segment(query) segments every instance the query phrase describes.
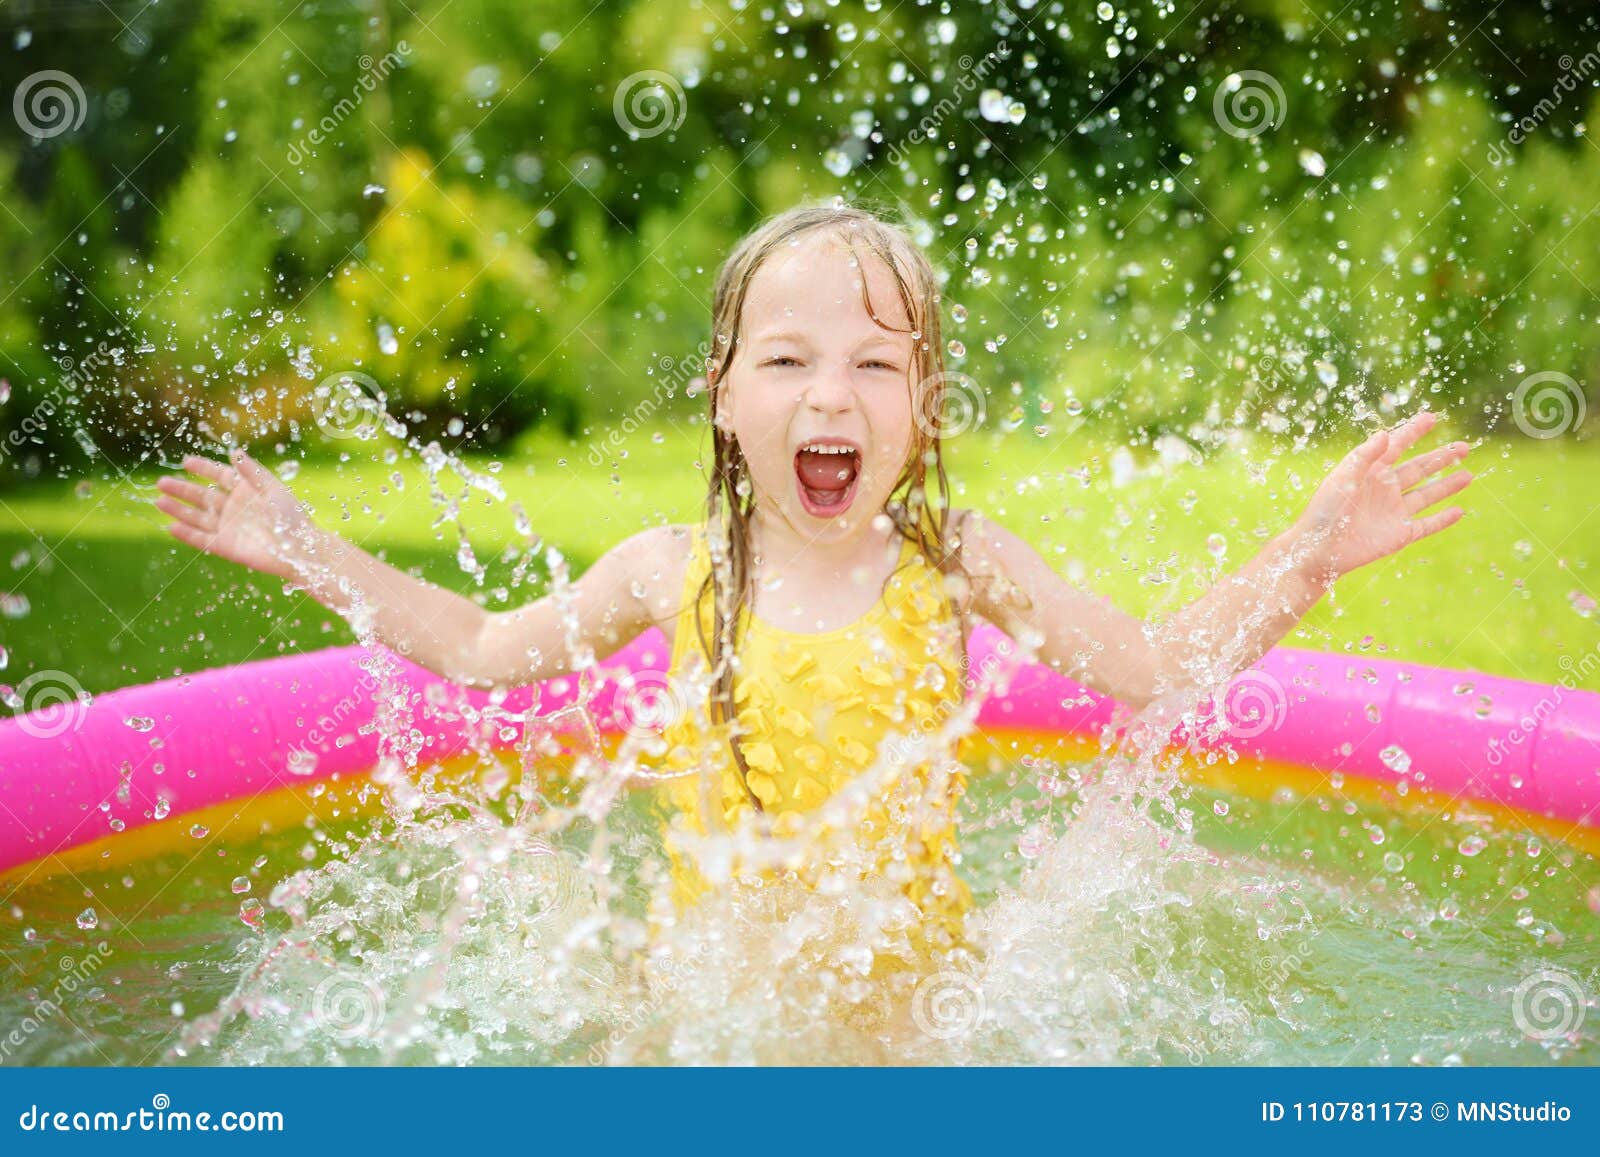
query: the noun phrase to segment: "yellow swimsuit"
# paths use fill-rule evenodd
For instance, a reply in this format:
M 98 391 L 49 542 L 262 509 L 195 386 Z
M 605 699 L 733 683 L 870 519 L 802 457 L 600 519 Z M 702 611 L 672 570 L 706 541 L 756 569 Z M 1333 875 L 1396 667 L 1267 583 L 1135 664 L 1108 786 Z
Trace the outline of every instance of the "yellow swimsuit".
M 843 629 L 811 634 L 783 631 L 742 610 L 734 691 L 750 791 L 760 800 L 774 838 L 814 838 L 820 860 L 830 828 L 805 818 L 873 765 L 885 738 L 896 736 L 878 773 L 887 777 L 858 807 L 845 806 L 855 848 L 869 848 L 868 870 L 901 883 L 900 890 L 925 917 L 913 939 L 925 946 L 948 948 L 960 943 L 961 916 L 973 902 L 950 860 L 956 848 L 955 809 L 967 783 L 961 766 L 950 759 L 909 764 L 901 744 L 936 732 L 959 708 L 962 697 L 960 628 L 943 590 L 942 577 L 908 539 L 882 597 L 865 616 Z M 723 729 L 707 726 L 705 711 L 688 710 L 665 729 L 665 771 L 681 773 L 665 783 L 664 794 L 690 832 L 707 835 L 705 804 L 718 811 L 716 830 L 727 832 L 753 813 Z M 712 600 L 698 598 L 709 566 L 703 526 L 695 534 L 671 659 L 672 678 L 681 680 L 707 663 L 694 613 L 698 612 L 711 637 Z M 669 827 L 667 842 L 678 903 L 690 903 L 710 886 L 689 856 L 674 841 Z M 784 874 L 814 886 L 825 864 L 803 861 Z

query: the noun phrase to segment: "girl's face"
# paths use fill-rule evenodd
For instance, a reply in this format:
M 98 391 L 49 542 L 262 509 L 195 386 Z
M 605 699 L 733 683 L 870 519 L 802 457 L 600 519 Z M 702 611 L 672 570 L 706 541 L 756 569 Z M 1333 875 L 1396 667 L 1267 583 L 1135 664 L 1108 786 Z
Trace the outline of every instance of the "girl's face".
M 755 272 L 744 304 L 739 345 L 719 389 L 716 421 L 738 441 L 749 467 L 758 512 L 785 522 L 812 543 L 858 534 L 883 509 L 909 459 L 915 431 L 911 388 L 916 364 L 910 324 L 893 277 L 882 261 L 868 254 L 858 261 L 833 233 L 817 233 L 776 251 Z M 873 307 L 884 326 L 874 321 L 863 299 L 863 279 Z

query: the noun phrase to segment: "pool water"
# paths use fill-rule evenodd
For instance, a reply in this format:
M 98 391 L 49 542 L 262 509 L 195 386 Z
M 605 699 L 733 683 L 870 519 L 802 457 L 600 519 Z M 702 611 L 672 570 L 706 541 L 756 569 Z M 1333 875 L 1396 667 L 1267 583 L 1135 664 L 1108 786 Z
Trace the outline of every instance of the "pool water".
M 122 864 L 86 856 L 7 877 L 0 950 L 8 978 L 0 998 L 0 1062 L 13 1065 L 283 1064 L 930 1063 L 1588 1065 L 1600 1056 L 1600 867 L 1592 851 L 1476 805 L 1402 798 L 1357 782 L 1226 761 L 1137 777 L 1110 758 L 1076 759 L 1037 741 L 997 741 L 975 764 L 962 815 L 963 872 L 978 902 L 966 952 L 925 973 L 871 980 L 859 945 L 840 932 L 841 897 L 796 900 L 769 926 L 713 905 L 662 952 L 645 935 L 662 856 L 648 790 L 627 793 L 601 828 L 579 816 L 549 832 L 510 822 L 519 809 L 501 768 L 478 768 L 478 788 L 422 793 L 396 822 L 372 784 L 313 789 L 320 801 L 289 800 L 289 822 L 242 822 L 214 834 L 185 817 L 183 843 Z

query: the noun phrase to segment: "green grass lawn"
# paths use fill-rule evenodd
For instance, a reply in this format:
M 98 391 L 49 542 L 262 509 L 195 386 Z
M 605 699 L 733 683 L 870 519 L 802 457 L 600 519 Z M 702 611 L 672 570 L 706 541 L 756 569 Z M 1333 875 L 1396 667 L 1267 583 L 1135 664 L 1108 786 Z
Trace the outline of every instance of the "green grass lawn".
M 188 671 L 351 641 L 348 630 L 311 601 L 237 568 L 199 555 L 169 539 L 153 506 L 153 472 L 124 481 L 52 482 L 0 493 L 0 590 L 13 593 L 0 624 L 7 684 L 40 670 L 64 671 L 92 692 Z M 1492 442 L 1478 448 L 1469 463 L 1480 478 L 1464 499 L 1470 516 L 1446 534 L 1346 579 L 1288 641 L 1291 645 L 1383 655 L 1551 682 L 1568 674 L 1563 664 L 1600 644 L 1600 619 L 1582 615 L 1583 599 L 1600 596 L 1600 522 L 1591 518 L 1600 484 L 1600 446 L 1568 438 L 1548 443 Z M 1292 518 L 1343 444 L 1271 461 L 1264 444 L 1162 469 L 1149 451 L 1136 452 L 1137 477 L 1115 479 L 1109 451 L 1083 438 L 1044 438 L 1026 430 L 968 435 L 948 447 L 957 504 L 976 507 L 1026 536 L 1066 575 L 1137 613 L 1165 612 L 1195 596 L 1218 571 L 1207 539 L 1226 540 L 1220 566 L 1230 570 Z M 501 607 L 533 598 L 544 586 L 498 590 L 512 572 L 505 552 L 521 543 L 510 509 L 446 472 L 439 503 L 415 457 L 384 464 L 365 443 L 350 443 L 352 462 L 321 459 L 301 464 L 292 484 L 324 523 L 418 573 Z M 624 536 L 652 523 L 696 519 L 703 500 L 698 432 L 675 426 L 630 436 L 618 465 L 590 466 L 589 446 L 531 436 L 497 463 L 475 458 L 472 468 L 492 474 L 548 544 L 560 547 L 576 573 Z M 480 587 L 458 566 L 456 524 L 439 516 L 450 500 L 488 578 Z

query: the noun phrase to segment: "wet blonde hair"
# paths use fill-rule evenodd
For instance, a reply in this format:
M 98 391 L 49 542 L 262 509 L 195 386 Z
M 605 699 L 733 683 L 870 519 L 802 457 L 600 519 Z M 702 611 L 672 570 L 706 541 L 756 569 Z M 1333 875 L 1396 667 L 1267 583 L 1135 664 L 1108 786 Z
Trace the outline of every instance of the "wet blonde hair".
M 899 534 L 913 543 L 926 563 L 946 574 L 959 570 L 959 539 L 946 534 L 949 493 L 940 440 L 945 384 L 937 276 L 927 257 L 902 229 L 866 209 L 835 202 L 794 208 L 767 220 L 741 240 L 719 271 L 714 290 L 711 351 L 706 362 L 713 448 L 706 509 L 707 541 L 711 567 L 697 596 L 697 607 L 710 595 L 713 609 L 709 639 L 705 617 L 697 615 L 701 644 L 710 662 L 712 720 L 722 724 L 734 719 L 734 665 L 740 616 L 750 596 L 749 520 L 756 501 L 744 454 L 735 439 L 715 421 L 729 369 L 740 346 L 742 312 L 754 276 L 772 254 L 811 235 L 832 233 L 846 246 L 864 271 L 867 258 L 880 260 L 892 276 L 914 340 L 908 383 L 915 418 L 909 456 L 885 509 Z M 730 744 L 747 797 L 758 812 L 763 808 L 747 784 L 748 772 L 737 735 L 730 735 Z M 863 275 L 861 297 L 871 319 L 883 328 L 906 332 L 885 324 L 873 304 Z M 936 502 L 927 492 L 930 473 L 937 484 Z

